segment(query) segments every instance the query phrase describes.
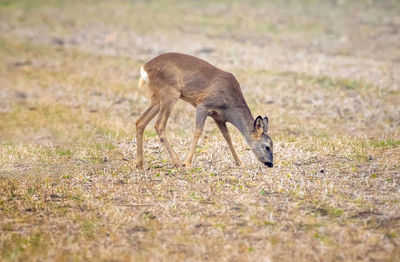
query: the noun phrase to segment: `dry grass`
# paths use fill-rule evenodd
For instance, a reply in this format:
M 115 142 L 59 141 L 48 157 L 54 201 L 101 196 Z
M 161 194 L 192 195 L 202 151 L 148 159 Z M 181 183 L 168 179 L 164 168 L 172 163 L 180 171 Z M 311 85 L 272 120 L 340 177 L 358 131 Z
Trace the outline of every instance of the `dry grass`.
M 0 0 L 0 261 L 150 260 L 319 261 L 397 261 L 400 256 L 400 96 L 399 1 L 393 1 L 249 1 L 219 1 L 213 4 L 194 1 L 12 1 Z M 246 146 L 239 133 L 230 126 L 243 166 L 236 169 L 228 148 L 212 121 L 207 121 L 192 170 L 173 169 L 150 124 L 146 132 L 146 158 L 148 169 L 142 172 L 135 168 L 134 121 L 149 103 L 136 88 L 138 69 L 143 62 L 164 51 L 178 51 L 197 55 L 236 75 L 254 114 L 268 114 L 275 146 L 276 167 L 267 170 L 261 167 Z M 194 110 L 189 105 L 178 103 L 168 124 L 169 134 L 177 152 L 184 157 L 190 144 Z

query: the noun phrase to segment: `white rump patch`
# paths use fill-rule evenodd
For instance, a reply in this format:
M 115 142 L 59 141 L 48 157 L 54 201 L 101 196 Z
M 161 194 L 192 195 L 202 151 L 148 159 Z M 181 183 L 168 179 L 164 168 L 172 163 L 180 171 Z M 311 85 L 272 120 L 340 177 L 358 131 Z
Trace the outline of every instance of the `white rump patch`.
M 148 83 L 149 83 L 149 78 L 148 73 L 144 70 L 143 65 L 140 69 L 140 75 L 143 80 Z

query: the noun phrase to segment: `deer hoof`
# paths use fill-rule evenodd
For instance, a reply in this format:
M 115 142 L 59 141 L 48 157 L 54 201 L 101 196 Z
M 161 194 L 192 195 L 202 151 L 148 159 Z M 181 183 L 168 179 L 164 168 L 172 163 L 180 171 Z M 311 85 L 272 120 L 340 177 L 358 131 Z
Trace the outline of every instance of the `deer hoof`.
M 144 169 L 144 167 L 143 162 L 138 162 L 136 165 L 137 168 L 140 169 Z
M 177 168 L 181 167 L 182 165 L 183 164 L 179 161 L 173 161 L 173 165 Z
M 173 164 L 174 166 L 174 167 L 178 168 L 182 167 L 182 164 L 178 163 Z
M 183 165 L 184 167 L 188 168 L 192 167 L 192 163 L 188 162 L 184 162 Z

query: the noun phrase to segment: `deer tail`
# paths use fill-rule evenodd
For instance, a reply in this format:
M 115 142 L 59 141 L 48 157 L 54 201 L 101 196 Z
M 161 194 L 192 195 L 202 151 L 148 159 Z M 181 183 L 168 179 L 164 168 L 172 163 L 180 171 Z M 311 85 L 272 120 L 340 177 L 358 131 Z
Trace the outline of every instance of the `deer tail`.
M 145 70 L 143 66 L 141 66 L 140 71 L 140 75 L 138 83 L 138 87 L 141 88 L 146 84 L 149 83 L 149 78 L 148 74 Z

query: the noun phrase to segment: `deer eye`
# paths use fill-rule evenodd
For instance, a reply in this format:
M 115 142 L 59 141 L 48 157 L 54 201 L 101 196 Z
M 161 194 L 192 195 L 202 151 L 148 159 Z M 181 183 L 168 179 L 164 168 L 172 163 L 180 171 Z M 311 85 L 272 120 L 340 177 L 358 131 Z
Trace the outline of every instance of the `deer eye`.
M 269 152 L 270 151 L 270 147 L 268 146 L 266 146 L 266 151 Z

